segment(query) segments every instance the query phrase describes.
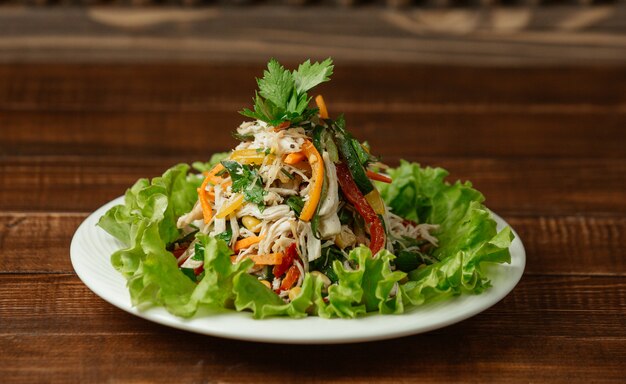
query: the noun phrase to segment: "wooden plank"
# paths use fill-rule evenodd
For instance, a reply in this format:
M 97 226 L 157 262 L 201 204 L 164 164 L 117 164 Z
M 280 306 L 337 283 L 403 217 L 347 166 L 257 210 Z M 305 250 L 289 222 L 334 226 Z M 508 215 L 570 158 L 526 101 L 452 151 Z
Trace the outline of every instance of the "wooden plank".
M 584 338 L 626 338 L 626 303 L 624 299 L 626 292 L 626 277 L 588 276 L 547 276 L 525 275 L 519 285 L 502 301 L 473 320 L 462 323 L 455 328 L 440 332 L 458 336 L 464 333 L 498 336 L 522 336 L 565 337 L 572 335 Z M 73 274 L 0 274 L 0 335 L 12 334 L 16 335 L 93 334 L 114 335 L 119 332 L 134 334 L 153 334 L 162 332 L 162 327 L 132 316 L 107 303 L 96 296 Z
M 565 156 L 603 158 L 624 158 L 626 154 L 624 150 L 626 114 L 598 112 L 584 114 L 562 113 L 501 112 L 493 111 L 486 113 L 440 112 L 392 113 L 371 113 L 364 111 L 347 115 L 349 129 L 360 139 L 369 141 L 377 154 L 384 156 L 405 156 L 540 157 Z M 86 112 L 52 112 L 34 113 L 26 111 L 0 112 L 0 127 L 6 128 L 0 134 L 0 153 L 8 155 L 123 155 L 129 157 L 160 156 L 187 156 L 204 157 L 214 152 L 231 149 L 236 143 L 230 134 L 245 119 L 234 110 L 230 112 L 158 112 L 118 112 L 108 111 Z
M 174 375 L 178 381 L 212 380 L 246 382 L 264 382 L 278 376 L 284 381 L 325 381 L 352 382 L 364 380 L 387 382 L 410 382 L 417 377 L 426 382 L 443 380 L 447 382 L 474 381 L 517 382 L 521 381 L 622 382 L 624 377 L 623 363 L 626 357 L 625 304 L 626 284 L 623 278 L 605 278 L 526 277 L 505 300 L 486 312 L 464 322 L 427 334 L 369 344 L 365 346 L 378 353 L 363 353 L 364 344 L 329 346 L 296 346 L 253 344 L 203 336 L 170 329 L 132 316 L 98 299 L 74 276 L 64 275 L 12 276 L 1 275 L 0 283 L 0 348 L 12 354 L 0 354 L 0 374 L 7 382 L 60 381 L 128 381 L 171 382 Z M 302 364 L 302 355 L 308 356 L 308 364 Z
M 69 249 L 72 236 L 78 226 L 85 218 L 86 214 L 42 213 L 0 213 L 0 273 L 5 272 L 13 273 L 66 272 L 73 272 L 69 257 Z
M 602 112 L 625 108 L 626 96 L 623 91 L 626 84 L 623 67 L 575 67 L 488 68 L 442 65 L 366 65 L 341 64 L 336 66 L 332 82 L 321 86 L 318 90 L 325 94 L 332 112 L 373 111 L 377 113 L 399 111 L 409 112 L 440 108 L 446 112 L 493 110 L 520 112 L 562 111 L 576 114 L 591 110 Z M 259 61 L 256 65 L 232 64 L 155 64 L 151 65 L 129 64 L 0 64 L 0 110 L 53 111 L 121 110 L 128 111 L 211 111 L 234 112 L 248 105 L 256 87 L 253 78 L 261 76 L 264 63 Z
M 624 196 L 626 189 L 626 160 L 618 159 L 609 162 L 599 159 L 554 159 L 548 158 L 526 159 L 491 159 L 435 158 L 423 156 L 410 156 L 408 160 L 419 160 L 425 165 L 442 166 L 451 172 L 450 180 L 472 180 L 475 187 L 485 194 L 488 207 L 501 214 L 565 215 L 580 214 L 624 214 L 626 207 Z M 182 153 L 179 157 L 45 157 L 6 157 L 0 160 L 0 210 L 89 212 L 120 195 L 139 178 L 157 176 L 173 164 L 199 159 Z M 397 164 L 396 159 L 391 158 L 391 164 Z
M 206 381 L 248 383 L 273 382 L 278 376 L 282 382 L 318 383 L 322 381 L 336 383 L 376 382 L 385 383 L 412 383 L 418 378 L 422 383 L 446 383 L 453 382 L 476 383 L 489 382 L 508 383 L 531 382 L 580 383 L 623 383 L 624 339 L 545 338 L 531 335 L 520 337 L 467 334 L 453 337 L 431 334 L 384 342 L 335 346 L 302 346 L 254 344 L 168 331 L 150 335 L 54 335 L 0 336 L 0 348 L 13 351 L 16 355 L 2 354 L 0 373 L 8 383 L 53 382 L 140 382 L 161 383 Z M 308 362 L 303 364 L 301 356 L 308 356 Z
M 622 255 L 626 254 L 626 245 L 620 241 L 620 234 L 626 233 L 626 219 L 622 217 L 548 216 L 531 217 L 507 216 L 508 223 L 520 234 L 527 251 L 526 275 L 542 274 L 581 275 L 613 275 L 626 276 L 626 261 Z M 0 273 L 69 273 L 73 271 L 68 255 L 70 242 L 74 232 L 86 215 L 82 213 L 15 213 L 0 213 Z
M 537 382 L 573 383 L 623 383 L 624 339 L 545 338 L 531 335 L 520 337 L 467 334 L 453 337 L 431 334 L 385 342 L 336 346 L 304 346 L 253 344 L 187 334 L 179 330 L 150 335 L 31 335 L 16 337 L 0 336 L 0 348 L 13 351 L 16 355 L 3 354 L 0 359 L 3 364 L 0 373 L 8 383 L 53 382 L 140 382 L 161 383 L 206 381 L 248 383 L 273 382 L 277 376 L 284 382 L 318 383 L 322 382 L 353 383 L 357 382 L 410 383 L 419 378 L 420 382 L 429 383 L 463 382 L 468 383 L 496 382 L 502 383 Z M 302 356 L 309 356 L 307 364 L 302 364 Z

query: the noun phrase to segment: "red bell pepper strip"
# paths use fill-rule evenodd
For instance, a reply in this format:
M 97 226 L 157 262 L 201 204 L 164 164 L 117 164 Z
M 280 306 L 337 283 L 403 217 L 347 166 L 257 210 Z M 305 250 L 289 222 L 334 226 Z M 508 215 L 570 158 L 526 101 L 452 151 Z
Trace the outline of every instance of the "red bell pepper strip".
M 279 277 L 283 275 L 289 268 L 293 263 L 297 256 L 296 243 L 292 243 L 286 250 L 283 258 L 281 263 L 274 266 L 272 272 L 275 277 Z
M 385 246 L 385 234 L 383 226 L 378 216 L 360 191 L 352 177 L 348 168 L 344 163 L 338 163 L 336 167 L 338 182 L 346 198 L 355 208 L 359 214 L 363 217 L 365 221 L 370 227 L 370 235 L 371 237 L 369 246 L 374 256 Z
M 298 279 L 300 275 L 300 271 L 298 267 L 296 265 L 292 265 L 287 272 L 284 279 L 282 281 L 279 291 L 289 290 L 296 282 Z

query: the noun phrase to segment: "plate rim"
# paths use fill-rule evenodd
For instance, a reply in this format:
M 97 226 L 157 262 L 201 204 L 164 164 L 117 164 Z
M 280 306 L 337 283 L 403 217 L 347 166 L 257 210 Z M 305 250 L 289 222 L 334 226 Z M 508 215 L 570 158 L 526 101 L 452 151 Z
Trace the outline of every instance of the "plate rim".
M 247 341 L 288 344 L 338 344 L 363 342 L 390 339 L 427 332 L 457 323 L 481 313 L 499 302 L 511 292 L 519 282 L 525 270 L 526 258 L 525 248 L 518 234 L 507 222 L 494 212 L 490 211 L 499 228 L 509 225 L 515 237 L 510 247 L 512 260 L 511 264 L 494 264 L 493 269 L 510 268 L 514 271 L 513 278 L 507 281 L 507 286 L 492 287 L 479 295 L 461 295 L 442 302 L 445 307 L 454 307 L 455 303 L 469 301 L 470 307 L 446 319 L 421 325 L 407 326 L 407 322 L 424 310 L 432 310 L 432 304 L 426 304 L 399 315 L 381 315 L 376 313 L 353 319 L 326 319 L 314 316 L 298 319 L 279 317 L 257 320 L 252 318 L 251 313 L 227 310 L 205 314 L 201 313 L 189 319 L 184 319 L 171 314 L 161 307 L 154 307 L 142 310 L 132 306 L 129 295 L 123 300 L 109 292 L 103 290 L 91 270 L 85 266 L 85 261 L 79 242 L 90 239 L 88 227 L 96 224 L 99 218 L 112 206 L 123 203 L 125 197 L 121 196 L 98 208 L 82 221 L 73 235 L 70 247 L 70 257 L 72 266 L 82 283 L 99 297 L 110 304 L 126 312 L 152 322 L 182 330 L 213 336 Z M 341 336 L 334 335 L 328 336 L 315 332 L 293 335 L 288 332 L 264 334 L 247 328 L 234 330 L 228 325 L 233 320 L 254 324 L 253 328 L 272 329 L 273 325 L 284 330 L 285 326 L 297 329 L 304 323 L 310 323 L 316 326 L 336 325 L 346 323 L 350 325 L 347 330 L 349 334 Z M 354 331 L 355 326 L 358 330 L 363 324 L 368 322 L 376 324 L 382 322 L 391 325 L 398 323 L 405 324 L 398 329 L 388 329 L 372 333 Z M 96 228 L 100 241 L 116 241 L 113 237 L 100 228 Z M 116 271 L 110 263 L 110 254 L 106 254 L 106 264 L 119 278 L 120 282 L 125 282 L 123 276 Z M 128 294 L 125 283 L 124 291 Z M 477 301 L 472 306 L 471 301 Z

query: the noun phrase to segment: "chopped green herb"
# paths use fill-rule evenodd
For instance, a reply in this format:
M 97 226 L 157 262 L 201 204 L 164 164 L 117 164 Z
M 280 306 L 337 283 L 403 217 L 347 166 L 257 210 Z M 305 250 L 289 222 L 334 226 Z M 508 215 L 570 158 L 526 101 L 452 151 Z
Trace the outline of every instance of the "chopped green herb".
M 264 189 L 262 183 L 261 178 L 256 169 L 249 165 L 243 165 L 235 161 L 230 160 L 226 160 L 221 163 L 228 171 L 232 180 L 232 192 L 243 192 L 245 200 L 256 204 L 260 207 L 264 207 L 264 196 L 268 193 Z
M 347 208 L 343 207 L 339 212 L 339 219 L 342 225 L 349 225 L 353 220 L 353 213 L 349 210 Z
M 333 282 L 337 282 L 338 278 L 332 266 L 334 260 L 340 260 L 344 258 L 343 253 L 339 249 L 339 248 L 333 245 L 328 247 L 322 248 L 321 257 L 317 259 L 310 263 L 310 270 L 315 270 L 319 271 L 323 273 Z
M 204 261 L 204 255 L 205 251 L 203 243 L 197 242 L 196 241 L 194 251 L 194 255 L 192 256 L 192 260 L 200 261 Z
M 195 273 L 193 268 L 180 268 L 181 272 L 194 282 L 196 282 L 197 281 Z
M 282 168 L 281 169 L 281 173 L 282 173 L 286 176 L 291 179 L 294 179 L 295 178 L 294 175 L 287 171 L 286 169 Z
M 227 230 L 217 235 L 216 237 L 223 240 L 227 243 L 231 243 L 230 242 L 232 238 L 232 231 L 231 229 L 227 229 Z
M 405 272 L 409 272 L 415 269 L 420 265 L 421 257 L 415 253 L 408 251 L 400 251 L 394 261 L 397 269 Z
M 286 204 L 299 216 L 303 208 L 304 204 L 302 197 L 296 195 L 292 195 L 287 199 Z

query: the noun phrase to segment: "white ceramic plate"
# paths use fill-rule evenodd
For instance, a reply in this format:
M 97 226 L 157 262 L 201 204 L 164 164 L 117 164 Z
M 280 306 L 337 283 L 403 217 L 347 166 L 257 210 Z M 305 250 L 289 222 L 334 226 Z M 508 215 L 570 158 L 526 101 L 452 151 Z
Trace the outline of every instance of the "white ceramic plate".
M 453 299 L 425 305 L 401 315 L 370 315 L 355 319 L 328 319 L 309 317 L 303 319 L 277 318 L 254 320 L 249 313 L 231 311 L 213 312 L 203 311 L 191 319 L 182 319 L 170 314 L 164 308 L 153 308 L 140 311 L 132 306 L 125 280 L 109 263 L 110 255 L 123 245 L 96 225 L 99 218 L 112 206 L 123 203 L 121 197 L 103 206 L 90 215 L 78 228 L 71 243 L 71 261 L 76 272 L 85 285 L 102 298 L 122 310 L 151 321 L 176 328 L 208 335 L 244 340 L 279 343 L 312 344 L 348 343 L 386 339 L 421 333 L 440 328 L 464 320 L 485 310 L 498 302 L 512 290 L 521 278 L 525 265 L 525 251 L 518 234 L 510 247 L 512 259 L 511 264 L 493 266 L 487 271 L 493 287 L 479 295 L 462 295 Z M 507 225 L 503 219 L 494 214 L 499 230 Z

